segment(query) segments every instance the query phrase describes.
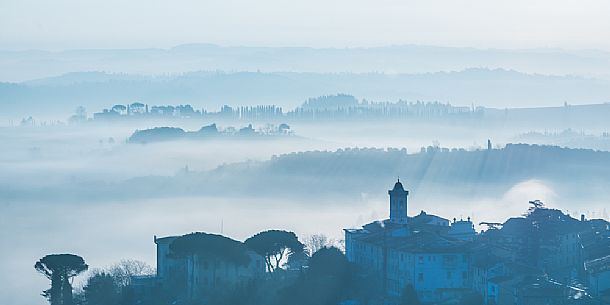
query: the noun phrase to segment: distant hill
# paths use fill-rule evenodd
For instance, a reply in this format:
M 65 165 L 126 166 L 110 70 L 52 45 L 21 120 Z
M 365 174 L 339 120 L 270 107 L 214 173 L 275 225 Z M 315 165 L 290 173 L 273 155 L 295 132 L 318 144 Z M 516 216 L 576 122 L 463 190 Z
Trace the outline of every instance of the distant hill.
M 558 106 L 566 102 L 574 104 L 600 103 L 610 101 L 610 81 L 576 76 L 549 76 L 497 69 L 468 69 L 458 72 L 444 72 L 417 74 L 344 73 L 334 74 L 277 72 L 273 73 L 243 72 L 194 72 L 171 76 L 150 77 L 90 72 L 86 73 L 76 73 L 21 83 L 0 83 L 0 102 L 4 108 L 3 114 L 45 116 L 54 115 L 59 118 L 66 118 L 77 106 L 82 105 L 92 112 L 116 103 L 124 104 L 135 101 L 152 104 L 191 104 L 196 107 L 204 107 L 208 109 L 218 109 L 223 105 L 242 105 L 273 104 L 288 108 L 296 107 L 311 97 L 340 93 L 344 93 L 375 101 L 395 101 L 401 99 L 412 101 L 437 101 L 460 106 L 517 107 Z
M 114 184 L 99 182 L 75 180 L 72 185 L 33 190 L 7 186 L 2 195 L 7 197 L 22 198 L 36 197 L 43 193 L 46 198 L 53 197 L 120 198 L 179 196 L 238 196 L 263 197 L 268 196 L 304 199 L 311 198 L 340 197 L 344 200 L 356 200 L 363 194 L 377 194 L 388 186 L 388 182 L 400 177 L 415 196 L 442 196 L 466 198 L 481 196 L 499 196 L 518 183 L 534 179 L 543 181 L 551 187 L 562 200 L 573 200 L 575 206 L 592 198 L 605 198 L 610 187 L 610 153 L 590 150 L 519 144 L 511 144 L 502 149 L 472 151 L 443 149 L 431 147 L 422 152 L 411 154 L 399 149 L 349 149 L 334 151 L 312 151 L 282 155 L 263 162 L 250 161 L 224 165 L 210 171 L 196 172 L 185 171 L 173 176 L 151 176 L 134 178 Z M 129 189 L 131 192 L 122 192 L 118 189 Z
M 531 73 L 563 75 L 605 76 L 610 79 L 610 53 L 601 51 L 580 51 L 553 49 L 505 50 L 408 45 L 367 48 L 329 48 L 221 46 L 210 44 L 187 44 L 168 49 L 96 49 L 53 51 L 27 50 L 19 51 L 0 51 L 0 81 L 16 82 L 82 71 L 103 71 L 113 73 L 156 75 L 182 73 L 195 70 L 256 71 L 274 72 L 279 71 L 326 73 L 364 73 L 373 72 L 406 74 L 416 74 L 441 71 L 458 71 L 473 67 L 481 67 L 510 69 Z
M 213 171 L 191 176 L 192 180 L 177 179 L 186 187 L 191 181 L 201 185 L 209 185 L 215 191 L 222 192 L 225 182 L 233 181 L 233 187 L 237 179 L 242 187 L 251 191 L 264 193 L 293 192 L 306 194 L 314 189 L 316 193 L 347 194 L 357 195 L 377 190 L 386 186 L 388 180 L 400 176 L 413 190 L 423 192 L 434 192 L 439 189 L 444 189 L 453 194 L 463 196 L 504 191 L 522 181 L 533 179 L 543 180 L 557 187 L 559 196 L 592 196 L 610 186 L 610 153 L 584 149 L 570 149 L 553 146 L 544 146 L 521 144 L 510 144 L 501 149 L 470 151 L 429 147 L 425 151 L 413 154 L 397 149 L 348 149 L 331 152 L 309 152 L 293 153 L 276 157 L 269 161 L 254 164 L 249 162 L 222 166 Z

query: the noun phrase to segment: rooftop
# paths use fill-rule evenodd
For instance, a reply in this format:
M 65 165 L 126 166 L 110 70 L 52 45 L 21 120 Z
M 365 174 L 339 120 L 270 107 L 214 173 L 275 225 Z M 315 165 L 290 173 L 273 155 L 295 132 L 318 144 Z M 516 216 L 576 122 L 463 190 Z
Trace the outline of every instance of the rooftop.
M 587 261 L 585 263 L 585 270 L 586 270 L 591 273 L 598 273 L 603 272 L 610 271 L 610 255 L 607 255 L 607 256 L 593 260 Z
M 468 251 L 472 243 L 442 236 L 435 232 L 425 231 L 414 231 L 410 234 L 406 236 L 392 236 L 389 231 L 376 231 L 368 234 L 356 237 L 357 240 L 364 243 L 380 247 L 387 247 L 399 251 L 415 253 L 452 253 Z

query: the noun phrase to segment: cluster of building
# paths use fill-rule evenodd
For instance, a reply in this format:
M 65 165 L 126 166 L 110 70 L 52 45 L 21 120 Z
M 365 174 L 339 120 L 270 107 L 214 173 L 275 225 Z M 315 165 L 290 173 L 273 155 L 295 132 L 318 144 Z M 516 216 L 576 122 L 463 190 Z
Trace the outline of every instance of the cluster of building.
M 478 233 L 471 219 L 450 221 L 441 217 L 422 212 L 414 217 L 407 216 L 408 192 L 399 180 L 389 192 L 390 200 L 390 219 L 367 224 L 357 229 L 344 229 L 347 259 L 369 273 L 380 283 L 389 304 L 397 303 L 408 291 L 414 291 L 421 303 L 439 303 L 455 301 L 470 295 L 478 296 L 486 304 L 504 305 L 573 304 L 610 304 L 610 223 L 601 219 L 575 219 L 558 210 L 545 208 L 540 201 L 532 201 L 533 206 L 524 217 L 509 218 L 504 224 L 488 224 L 488 229 Z
M 532 206 L 524 216 L 511 218 L 503 223 L 484 223 L 488 228 L 478 233 L 471 218 L 449 220 L 423 211 L 414 216 L 408 216 L 408 192 L 399 180 L 389 192 L 390 200 L 390 215 L 388 219 L 373 222 L 356 229 L 345 229 L 345 254 L 348 261 L 355 265 L 363 278 L 370 280 L 370 287 L 378 287 L 376 292 L 382 305 L 404 304 L 405 296 L 414 297 L 422 304 L 464 304 L 463 299 L 478 300 L 476 304 L 505 305 L 580 305 L 610 304 L 610 222 L 600 219 L 573 218 L 559 210 L 546 208 L 540 201 L 532 201 Z M 173 255 L 170 246 L 179 236 L 154 238 L 157 249 L 157 274 L 153 277 L 137 277 L 132 279 L 131 286 L 145 304 L 147 298 L 156 298 L 161 290 L 178 303 L 205 299 L 209 292 L 224 286 L 251 281 L 264 280 L 268 271 L 263 257 L 248 249 L 248 265 L 196 255 L 180 256 Z

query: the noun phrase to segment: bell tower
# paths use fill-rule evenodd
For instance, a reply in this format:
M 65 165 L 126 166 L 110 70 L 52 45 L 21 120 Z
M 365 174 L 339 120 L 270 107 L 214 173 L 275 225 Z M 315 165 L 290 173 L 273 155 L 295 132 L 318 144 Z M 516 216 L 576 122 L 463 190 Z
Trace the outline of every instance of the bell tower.
M 409 192 L 403 188 L 403 186 L 399 179 L 395 184 L 393 189 L 388 191 L 390 198 L 390 222 L 397 224 L 406 224 L 408 219 L 407 212 L 407 204 L 408 196 Z

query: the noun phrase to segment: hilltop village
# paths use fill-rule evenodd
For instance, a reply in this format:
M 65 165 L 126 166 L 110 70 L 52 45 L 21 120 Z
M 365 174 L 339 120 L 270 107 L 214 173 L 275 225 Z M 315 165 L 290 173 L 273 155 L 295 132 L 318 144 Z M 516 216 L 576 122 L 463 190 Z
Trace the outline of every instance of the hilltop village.
M 366 224 L 360 229 L 345 229 L 346 256 L 349 261 L 375 275 L 382 286 L 387 299 L 399 300 L 406 294 L 413 291 L 421 303 L 445 304 L 450 300 L 457 300 L 471 293 L 478 295 L 484 304 L 606 304 L 610 299 L 610 232 L 609 223 L 601 219 L 575 219 L 559 210 L 545 208 L 541 201 L 531 201 L 532 206 L 523 217 L 513 217 L 502 223 L 485 223 L 489 228 L 477 234 L 471 219 L 450 221 L 441 217 L 423 212 L 413 217 L 407 215 L 408 192 L 399 180 L 390 191 L 390 219 Z
M 422 211 L 414 216 L 407 215 L 409 191 L 398 180 L 389 191 L 389 218 L 366 224 L 359 228 L 346 228 L 344 242 L 335 242 L 319 237 L 302 240 L 293 232 L 274 230 L 260 232 L 242 242 L 221 235 L 197 232 L 179 236 L 153 237 L 156 248 L 156 271 L 133 272 L 144 269 L 139 264 L 127 263 L 114 270 L 94 272 L 72 296 L 71 279 L 88 268 L 82 257 L 70 254 L 47 255 L 35 264 L 36 269 L 51 280 L 51 288 L 42 292 L 53 304 L 116 305 L 130 304 L 157 305 L 177 304 L 194 305 L 238 304 L 367 305 L 459 304 L 464 305 L 589 305 L 610 304 L 610 223 L 602 219 L 573 218 L 559 210 L 547 208 L 540 200 L 530 201 L 531 207 L 521 216 L 511 218 L 502 223 L 479 223 L 487 229 L 477 232 L 472 219 L 448 219 Z
M 399 180 L 388 193 L 390 198 L 390 218 L 366 224 L 362 227 L 345 229 L 345 245 L 344 254 L 351 273 L 340 285 L 362 285 L 367 292 L 365 296 L 349 287 L 334 300 L 341 304 L 498 304 L 534 305 L 539 304 L 608 304 L 610 300 L 610 223 L 600 219 L 575 219 L 559 210 L 546 208 L 541 201 L 531 201 L 532 206 L 524 216 L 510 218 L 503 223 L 484 223 L 488 229 L 478 233 L 471 219 L 449 220 L 423 211 L 414 216 L 408 216 L 408 192 Z M 187 304 L 210 301 L 209 296 L 222 287 L 277 280 L 279 276 L 286 283 L 321 267 L 311 265 L 316 256 L 298 255 L 298 246 L 291 248 L 286 245 L 288 260 L 283 265 L 271 258 L 269 250 L 257 249 L 251 240 L 236 244 L 243 245 L 244 263 L 231 257 L 231 253 L 178 255 L 185 239 L 194 239 L 200 232 L 183 236 L 155 237 L 157 248 L 157 272 L 155 276 L 138 277 L 133 279 L 131 286 L 139 303 L 145 304 L 161 291 L 170 291 L 173 298 Z M 327 270 L 327 277 L 342 277 Z M 356 280 L 348 278 L 354 277 L 366 283 L 355 284 Z M 280 247 L 273 253 L 278 254 L 285 250 Z M 331 248 L 323 247 L 318 252 Z

